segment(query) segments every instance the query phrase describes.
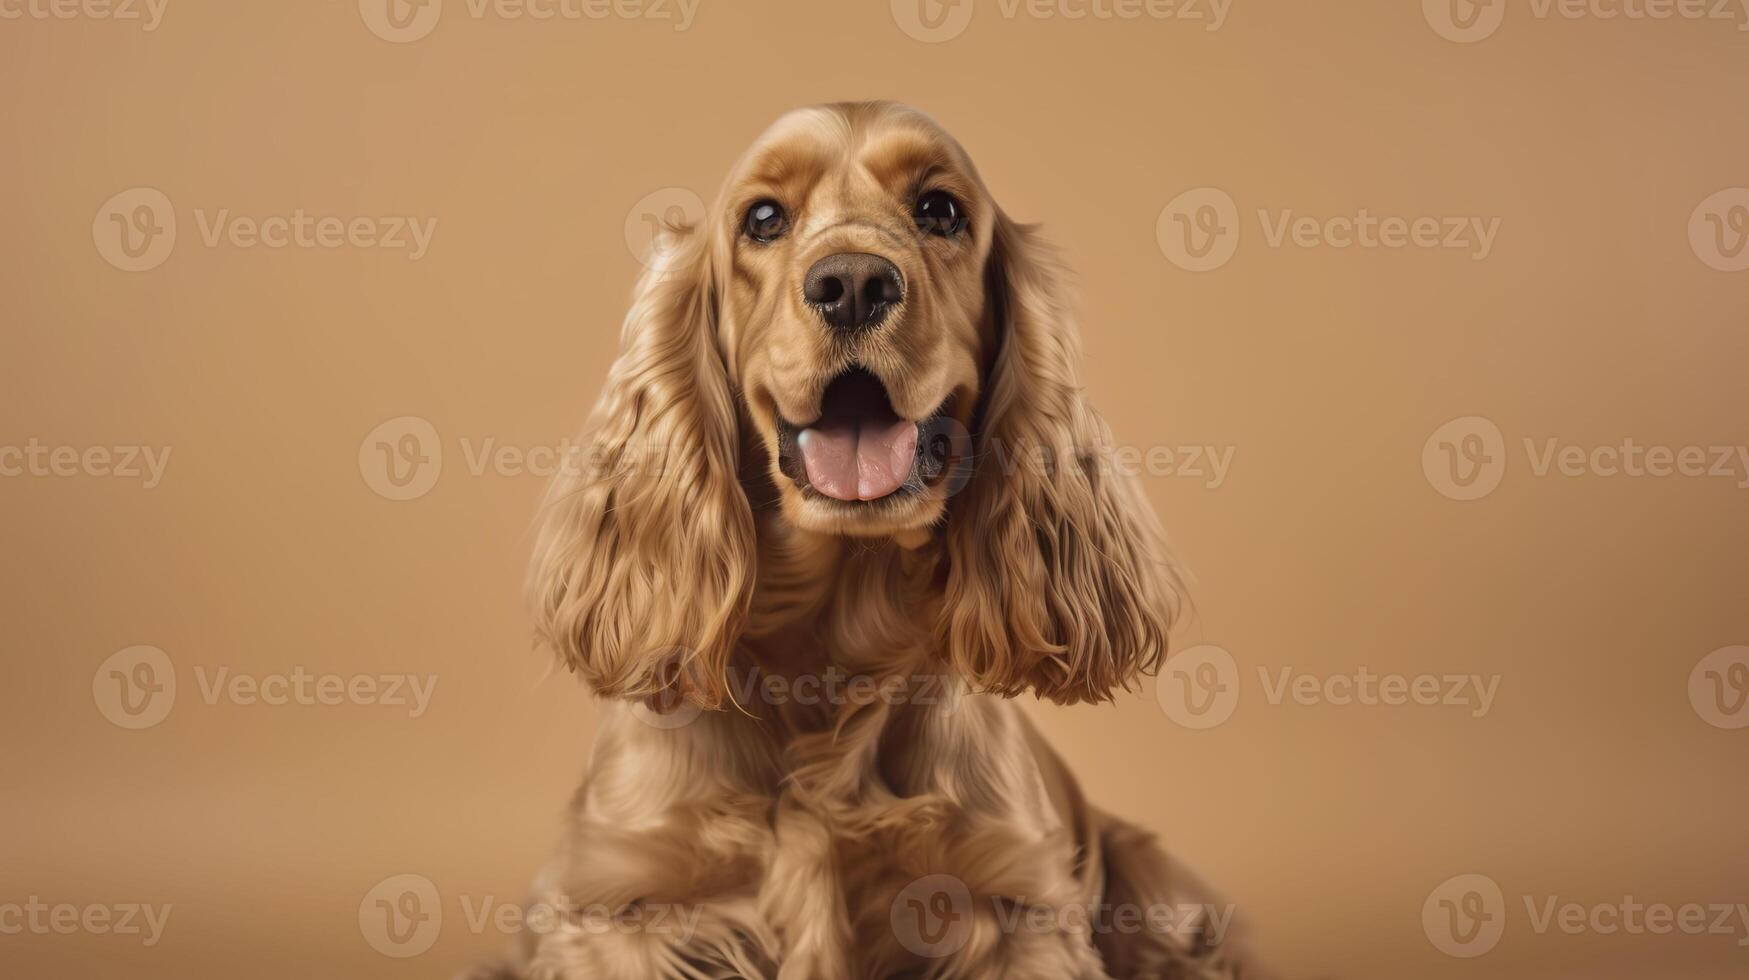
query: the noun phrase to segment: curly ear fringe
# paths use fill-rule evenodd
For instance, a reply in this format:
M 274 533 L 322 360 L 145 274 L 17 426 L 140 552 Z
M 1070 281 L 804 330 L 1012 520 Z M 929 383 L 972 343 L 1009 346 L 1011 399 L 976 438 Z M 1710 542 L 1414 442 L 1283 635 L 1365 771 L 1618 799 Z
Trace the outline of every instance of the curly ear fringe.
M 714 302 L 705 235 L 677 230 L 642 277 L 622 330 L 622 350 L 591 418 L 586 455 L 568 464 L 553 482 L 542 512 L 530 579 L 530 597 L 540 638 L 601 695 L 647 699 L 676 693 L 704 707 L 721 707 L 727 694 L 726 668 L 750 604 L 754 534 L 750 507 L 737 481 L 737 409 L 713 332 Z
M 1029 690 L 1057 703 L 1103 702 L 1143 673 L 1154 673 L 1165 655 L 1181 592 L 1157 522 L 1132 478 L 1113 471 L 1110 432 L 1084 398 L 1074 373 L 1079 344 L 1063 295 L 1061 266 L 1031 230 L 999 216 L 988 287 L 1002 343 L 978 426 L 976 472 L 956 499 L 947 542 L 950 567 L 941 631 L 947 649 L 968 681 L 981 690 L 1010 696 Z

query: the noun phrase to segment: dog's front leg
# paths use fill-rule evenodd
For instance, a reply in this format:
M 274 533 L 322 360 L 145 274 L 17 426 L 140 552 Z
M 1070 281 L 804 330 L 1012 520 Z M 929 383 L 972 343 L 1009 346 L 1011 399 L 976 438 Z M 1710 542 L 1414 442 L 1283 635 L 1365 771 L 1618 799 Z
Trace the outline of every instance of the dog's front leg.
M 606 702 L 588 777 L 573 806 L 572 818 L 560 852 L 537 881 L 515 975 L 535 980 L 683 980 L 735 977 L 770 980 L 776 975 L 779 939 L 759 912 L 759 894 L 765 863 L 776 849 L 769 821 L 778 779 L 774 760 L 738 713 L 687 710 L 656 716 L 634 705 Z
M 1106 882 L 1102 904 L 1116 915 L 1141 916 L 1143 928 L 1096 931 L 1096 941 L 1110 973 L 1121 980 L 1265 980 L 1266 976 L 1233 928 L 1233 905 L 1220 899 L 1193 875 L 1175 863 L 1146 832 L 1107 814 L 1095 813 Z

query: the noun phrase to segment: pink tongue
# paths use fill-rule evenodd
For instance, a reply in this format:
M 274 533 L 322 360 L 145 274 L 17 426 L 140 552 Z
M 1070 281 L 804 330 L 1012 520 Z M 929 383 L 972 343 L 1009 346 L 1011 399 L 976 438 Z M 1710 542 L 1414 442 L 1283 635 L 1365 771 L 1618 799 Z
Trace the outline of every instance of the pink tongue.
M 799 434 L 798 444 L 810 484 L 823 495 L 844 501 L 876 499 L 890 494 L 901 486 L 912 470 L 917 438 L 917 425 L 911 421 L 838 423 L 805 429 Z

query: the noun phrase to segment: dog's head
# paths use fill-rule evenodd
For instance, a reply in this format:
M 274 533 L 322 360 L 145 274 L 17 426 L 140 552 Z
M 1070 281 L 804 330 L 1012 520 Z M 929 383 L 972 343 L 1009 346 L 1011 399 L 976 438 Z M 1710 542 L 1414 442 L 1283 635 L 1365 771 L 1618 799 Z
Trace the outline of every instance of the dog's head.
M 1058 701 L 1099 700 L 1162 657 L 1175 594 L 1151 515 L 1129 482 L 1110 471 L 1106 429 L 1082 398 L 1074 376 L 1075 330 L 1061 296 L 1059 268 L 1031 230 L 1012 223 L 996 205 L 964 150 L 930 119 L 906 107 L 877 102 L 799 110 L 776 122 L 738 163 L 702 223 L 664 236 L 624 324 L 623 351 L 593 416 L 587 456 L 555 482 L 536 555 L 532 591 L 543 636 L 604 695 L 644 698 L 672 688 L 709 707 L 723 704 L 725 671 L 749 604 L 757 555 L 754 508 L 772 508 L 795 533 L 894 539 L 910 548 L 937 539 L 945 571 L 938 635 L 942 651 L 977 688 L 1011 695 L 1029 688 Z
M 950 436 L 970 424 L 996 334 L 984 277 L 996 230 L 997 211 L 963 150 L 923 115 L 889 105 L 804 110 L 784 118 L 759 141 L 730 177 L 716 218 L 719 250 L 729 266 L 718 330 L 787 518 L 803 530 L 864 536 L 886 535 L 936 524 L 946 507 Z

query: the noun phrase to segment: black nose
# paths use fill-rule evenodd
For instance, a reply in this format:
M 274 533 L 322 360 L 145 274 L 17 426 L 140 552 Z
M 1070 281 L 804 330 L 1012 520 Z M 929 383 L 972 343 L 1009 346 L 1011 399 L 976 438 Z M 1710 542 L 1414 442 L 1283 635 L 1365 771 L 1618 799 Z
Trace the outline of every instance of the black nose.
M 864 253 L 843 253 L 829 256 L 816 262 L 807 273 L 803 288 L 804 299 L 822 315 L 828 325 L 836 329 L 849 330 L 875 325 L 884 317 L 891 306 L 903 298 L 904 280 L 896 266 L 880 256 Z

